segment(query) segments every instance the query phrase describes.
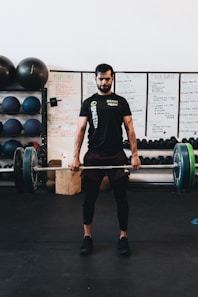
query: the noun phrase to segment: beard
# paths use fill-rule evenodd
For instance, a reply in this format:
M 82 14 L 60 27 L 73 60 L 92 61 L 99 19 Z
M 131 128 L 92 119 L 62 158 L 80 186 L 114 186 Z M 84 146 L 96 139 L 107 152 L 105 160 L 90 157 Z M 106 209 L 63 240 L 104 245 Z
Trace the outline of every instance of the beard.
M 102 86 L 97 85 L 98 90 L 99 90 L 103 93 L 108 93 L 111 89 L 111 85 L 109 86 L 104 86 L 106 85 Z

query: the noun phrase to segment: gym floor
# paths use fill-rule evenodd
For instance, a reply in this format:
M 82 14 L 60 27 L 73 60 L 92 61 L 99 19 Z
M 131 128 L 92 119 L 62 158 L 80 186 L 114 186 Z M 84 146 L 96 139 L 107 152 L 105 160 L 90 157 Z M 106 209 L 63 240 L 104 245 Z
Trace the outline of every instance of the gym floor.
M 198 218 L 198 196 L 197 191 L 185 192 L 180 193 L 171 188 L 152 187 L 148 189 L 128 188 L 128 194 L 130 207 L 129 240 L 132 251 L 131 257 L 127 258 L 118 257 L 116 249 L 118 236 L 118 226 L 115 203 L 111 190 L 100 192 L 96 206 L 94 225 L 94 253 L 89 256 L 80 256 L 79 251 L 83 235 L 82 222 L 82 205 L 83 197 L 82 193 L 72 196 L 58 195 L 40 190 L 33 194 L 18 194 L 14 188 L 0 187 L 0 297 L 110 297 L 197 297 L 198 285 L 197 277 L 198 265 L 198 225 L 192 223 L 192 220 Z

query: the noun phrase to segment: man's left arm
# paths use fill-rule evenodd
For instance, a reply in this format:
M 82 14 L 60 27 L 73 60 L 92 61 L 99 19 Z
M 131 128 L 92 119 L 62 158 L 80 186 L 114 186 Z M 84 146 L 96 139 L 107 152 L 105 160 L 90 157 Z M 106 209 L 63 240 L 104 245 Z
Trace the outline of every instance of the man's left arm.
M 132 156 L 131 160 L 131 164 L 133 168 L 133 169 L 137 169 L 140 167 L 141 163 L 140 159 L 139 158 L 137 146 L 137 142 L 136 135 L 133 123 L 132 116 L 130 115 L 128 115 L 123 117 L 123 120 L 127 135 L 130 146 Z

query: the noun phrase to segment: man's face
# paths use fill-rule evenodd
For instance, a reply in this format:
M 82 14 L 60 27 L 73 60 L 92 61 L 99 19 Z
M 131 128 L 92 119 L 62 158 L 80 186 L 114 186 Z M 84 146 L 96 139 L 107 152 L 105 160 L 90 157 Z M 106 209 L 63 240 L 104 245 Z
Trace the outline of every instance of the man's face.
M 111 76 L 111 72 L 109 69 L 108 71 L 103 73 L 101 72 L 99 72 L 95 78 L 98 90 L 101 92 L 99 93 L 107 94 L 111 92 L 111 88 L 113 80 L 113 76 Z

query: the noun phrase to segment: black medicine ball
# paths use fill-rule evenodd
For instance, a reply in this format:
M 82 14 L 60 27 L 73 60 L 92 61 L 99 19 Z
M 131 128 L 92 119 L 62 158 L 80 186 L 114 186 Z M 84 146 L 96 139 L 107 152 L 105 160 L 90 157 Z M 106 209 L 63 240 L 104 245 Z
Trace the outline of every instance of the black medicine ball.
M 16 70 L 14 65 L 7 57 L 0 55 L 0 88 L 3 88 L 7 86 L 13 82 L 15 78 L 15 76 Z
M 48 79 L 48 71 L 47 67 L 44 62 L 37 58 L 33 57 L 30 57 L 23 59 L 18 65 L 16 69 L 16 77 L 19 84 L 25 88 L 30 89 L 39 89 L 43 88 Z

